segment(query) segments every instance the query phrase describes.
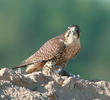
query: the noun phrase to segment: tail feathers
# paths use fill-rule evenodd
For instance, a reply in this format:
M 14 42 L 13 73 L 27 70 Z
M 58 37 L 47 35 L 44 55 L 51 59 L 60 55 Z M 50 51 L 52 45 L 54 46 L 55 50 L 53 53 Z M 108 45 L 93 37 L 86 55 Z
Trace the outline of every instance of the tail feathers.
M 12 68 L 13 69 L 15 69 L 25 67 L 29 65 L 34 64 L 32 63 L 25 62 L 21 63 L 21 64 L 17 66 Z
M 25 67 L 27 66 L 25 65 L 23 66 L 17 66 L 12 68 L 13 70 L 18 68 Z
M 43 68 L 43 67 L 45 63 L 42 62 L 42 63 L 35 64 L 29 65 L 27 69 L 26 70 L 27 73 L 31 73 L 39 70 L 42 68 Z
M 34 63 L 28 64 L 21 64 L 17 66 L 12 68 L 13 70 L 19 68 L 27 67 L 26 71 L 27 73 L 31 73 L 39 70 L 42 68 L 43 68 L 43 67 L 45 63 L 46 62 L 43 62 L 39 63 L 35 64 L 37 63 L 32 64 Z

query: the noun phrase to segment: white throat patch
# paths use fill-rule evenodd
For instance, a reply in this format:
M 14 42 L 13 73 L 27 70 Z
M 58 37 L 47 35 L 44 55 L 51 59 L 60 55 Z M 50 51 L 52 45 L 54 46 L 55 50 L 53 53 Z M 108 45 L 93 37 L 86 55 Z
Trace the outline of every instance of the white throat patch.
M 68 33 L 68 31 L 65 35 L 65 40 L 66 38 L 65 44 L 68 45 L 72 44 L 74 39 L 74 38 L 73 34 L 69 34 L 69 36 L 67 38 Z

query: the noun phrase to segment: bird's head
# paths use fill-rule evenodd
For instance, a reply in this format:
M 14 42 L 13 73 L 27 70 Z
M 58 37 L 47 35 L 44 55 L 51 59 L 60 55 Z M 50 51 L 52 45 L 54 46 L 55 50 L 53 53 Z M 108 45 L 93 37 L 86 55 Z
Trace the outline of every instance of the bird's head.
M 68 27 L 65 35 L 67 37 L 71 36 L 75 38 L 79 38 L 80 36 L 80 31 L 79 26 L 75 25 L 72 25 Z
M 80 38 L 80 30 L 79 26 L 75 25 L 72 25 L 68 27 L 66 32 L 65 33 L 65 37 L 67 44 L 70 44 L 75 40 Z

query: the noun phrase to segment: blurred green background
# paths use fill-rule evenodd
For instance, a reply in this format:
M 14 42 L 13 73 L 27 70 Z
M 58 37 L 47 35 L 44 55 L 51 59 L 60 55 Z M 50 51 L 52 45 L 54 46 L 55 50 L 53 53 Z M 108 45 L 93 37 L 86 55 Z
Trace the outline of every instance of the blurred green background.
M 10 67 L 15 66 L 19 64 L 25 59 L 34 53 L 45 41 L 64 32 L 67 27 L 72 24 L 76 24 L 80 26 L 81 30 L 81 42 L 82 48 L 80 52 L 77 57 L 69 62 L 66 68 L 69 72 L 76 74 L 80 74 L 81 78 L 88 79 L 97 79 L 110 80 L 110 1 L 108 0 L 0 0 L 0 67 Z

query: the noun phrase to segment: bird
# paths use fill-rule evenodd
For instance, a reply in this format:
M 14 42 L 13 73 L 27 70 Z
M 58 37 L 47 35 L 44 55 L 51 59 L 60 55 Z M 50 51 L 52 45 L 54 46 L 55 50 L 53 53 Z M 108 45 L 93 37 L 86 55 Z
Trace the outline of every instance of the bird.
M 27 67 L 26 71 L 27 73 L 31 73 L 39 70 L 44 68 L 45 65 L 49 66 L 50 62 L 53 67 L 54 67 L 54 71 L 55 69 L 56 71 L 60 69 L 60 73 L 61 71 L 61 70 L 65 68 L 65 67 L 69 61 L 70 60 L 74 58 L 79 52 L 81 48 L 80 39 L 80 29 L 78 25 L 71 25 L 69 26 L 68 26 L 65 32 L 51 39 L 46 42 L 31 56 L 25 60 L 19 65 L 18 66 L 13 68 L 14 69 L 18 68 Z M 65 71 L 64 72 L 65 74 Z

